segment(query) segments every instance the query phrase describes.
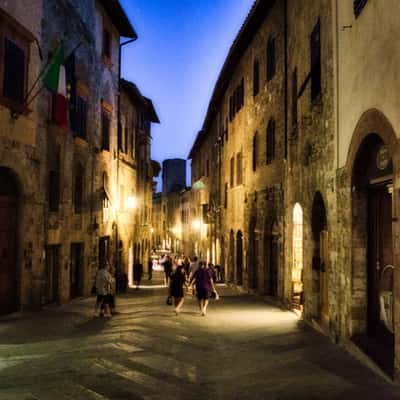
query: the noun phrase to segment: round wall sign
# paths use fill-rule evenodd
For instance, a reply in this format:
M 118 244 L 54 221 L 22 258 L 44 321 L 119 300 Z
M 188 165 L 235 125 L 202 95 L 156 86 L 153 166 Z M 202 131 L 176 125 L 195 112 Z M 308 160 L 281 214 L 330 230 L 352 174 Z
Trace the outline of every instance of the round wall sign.
M 388 166 L 391 158 L 389 153 L 389 149 L 387 145 L 382 145 L 379 149 L 377 153 L 376 161 L 376 165 L 379 170 L 385 170 Z

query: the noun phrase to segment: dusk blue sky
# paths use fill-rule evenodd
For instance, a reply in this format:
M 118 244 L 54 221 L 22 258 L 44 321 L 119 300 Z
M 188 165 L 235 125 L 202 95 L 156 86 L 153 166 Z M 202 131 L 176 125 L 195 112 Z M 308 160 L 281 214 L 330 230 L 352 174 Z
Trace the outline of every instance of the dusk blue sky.
M 152 158 L 160 162 L 167 158 L 187 158 L 189 152 L 197 133 L 201 129 L 212 91 L 221 68 L 232 43 L 253 4 L 253 0 L 120 0 L 139 37 L 137 41 L 123 48 L 122 59 L 122 76 L 136 83 L 142 94 L 152 99 L 161 122 L 152 126 Z

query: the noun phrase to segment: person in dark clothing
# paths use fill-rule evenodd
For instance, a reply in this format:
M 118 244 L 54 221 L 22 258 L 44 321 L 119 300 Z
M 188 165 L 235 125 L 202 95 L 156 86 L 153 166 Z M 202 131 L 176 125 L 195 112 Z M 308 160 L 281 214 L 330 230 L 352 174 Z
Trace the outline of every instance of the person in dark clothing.
M 192 278 L 190 283 L 191 285 L 196 284 L 196 292 L 200 310 L 202 316 L 205 316 L 207 310 L 209 295 L 210 290 L 215 293 L 215 298 L 219 300 L 219 296 L 215 288 L 214 282 L 213 280 L 211 271 L 207 267 L 206 262 L 203 261 L 199 263 L 199 268 L 195 272 Z
M 135 286 L 136 284 L 136 290 L 139 290 L 139 288 L 141 280 L 143 273 L 143 265 L 137 260 L 134 265 L 133 271 Z
M 165 286 L 168 287 L 169 287 L 169 283 L 170 277 L 172 273 L 172 262 L 170 257 L 166 255 L 166 259 L 163 264 L 165 277 Z
M 183 305 L 184 301 L 184 287 L 186 284 L 186 275 L 185 270 L 183 266 L 178 266 L 175 272 L 171 274 L 170 279 L 170 296 L 174 297 L 175 314 L 178 315 Z
M 152 276 L 153 264 L 153 259 L 151 258 L 149 258 L 148 263 L 148 280 L 152 280 Z

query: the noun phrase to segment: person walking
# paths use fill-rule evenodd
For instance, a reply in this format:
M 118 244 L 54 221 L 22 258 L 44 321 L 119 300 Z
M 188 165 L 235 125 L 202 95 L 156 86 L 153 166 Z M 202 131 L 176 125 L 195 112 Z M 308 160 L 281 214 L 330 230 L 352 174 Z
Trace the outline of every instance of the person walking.
M 165 287 L 169 287 L 170 275 L 171 277 L 173 267 L 172 263 L 171 258 L 167 255 L 164 262 L 163 261 L 164 273 L 164 279 Z
M 178 266 L 175 272 L 172 273 L 170 277 L 170 295 L 174 298 L 175 313 L 177 316 L 180 312 L 184 302 L 184 287 L 186 284 L 186 275 L 185 270 L 183 266 Z
M 148 261 L 148 280 L 152 281 L 150 280 L 152 280 L 153 263 L 153 259 L 150 257 Z
M 139 290 L 139 288 L 141 280 L 143 273 L 143 265 L 138 261 L 140 260 L 136 260 L 135 264 L 134 265 L 134 272 L 133 270 L 134 277 L 134 282 L 136 286 L 135 290 Z
M 190 282 L 191 287 L 195 284 L 197 297 L 201 315 L 205 316 L 207 311 L 209 295 L 210 291 L 215 292 L 215 299 L 219 299 L 219 296 L 215 288 L 214 281 L 213 282 L 211 271 L 208 269 L 205 261 L 201 261 L 199 264 L 199 267 L 195 272 Z
M 94 312 L 96 316 L 98 315 L 102 317 L 106 314 L 111 315 L 109 304 L 109 300 L 110 288 L 113 282 L 113 277 L 106 268 L 105 264 L 100 266 L 100 267 L 96 274 L 95 280 L 95 284 L 97 296 L 95 306 Z M 98 313 L 100 307 L 100 315 Z

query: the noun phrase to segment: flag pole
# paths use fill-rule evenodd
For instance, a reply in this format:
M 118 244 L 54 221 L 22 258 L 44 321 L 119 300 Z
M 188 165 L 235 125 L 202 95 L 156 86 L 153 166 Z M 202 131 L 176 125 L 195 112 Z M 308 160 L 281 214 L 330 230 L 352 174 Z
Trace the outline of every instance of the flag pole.
M 31 87 L 28 91 L 24 99 L 23 104 L 29 105 L 31 102 L 28 103 L 28 100 L 30 95 L 33 91 L 40 79 L 41 78 L 48 67 L 54 59 L 61 46 L 62 42 L 60 42 L 55 51 L 51 59 L 47 61 L 46 65 L 43 67 L 35 81 Z

